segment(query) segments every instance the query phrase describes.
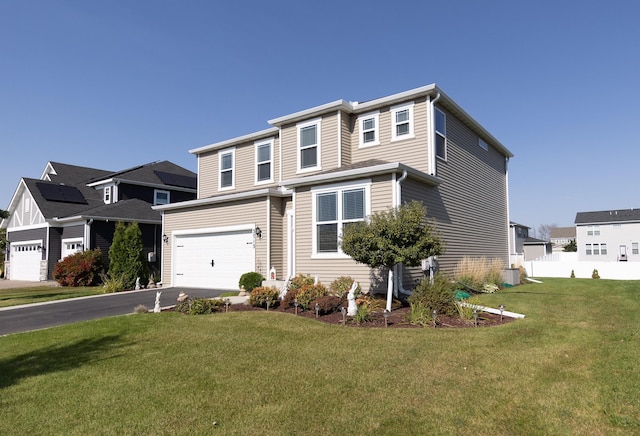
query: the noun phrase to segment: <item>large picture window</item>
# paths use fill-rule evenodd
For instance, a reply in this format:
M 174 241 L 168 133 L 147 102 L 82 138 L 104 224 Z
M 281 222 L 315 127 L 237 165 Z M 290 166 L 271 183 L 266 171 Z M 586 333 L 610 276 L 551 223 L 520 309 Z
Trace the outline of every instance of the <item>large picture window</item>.
M 343 229 L 351 223 L 364 220 L 368 213 L 368 184 L 360 184 L 314 190 L 314 254 L 342 254 L 339 245 L 339 240 Z

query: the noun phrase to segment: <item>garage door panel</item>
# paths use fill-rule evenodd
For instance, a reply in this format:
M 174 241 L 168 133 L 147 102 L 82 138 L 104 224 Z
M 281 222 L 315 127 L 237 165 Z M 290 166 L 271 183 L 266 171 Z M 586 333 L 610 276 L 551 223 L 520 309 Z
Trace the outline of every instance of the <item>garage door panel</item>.
M 42 257 L 42 253 L 38 250 L 38 246 L 41 246 L 41 243 L 31 243 L 29 244 L 12 244 L 11 247 L 10 268 L 9 272 L 11 280 L 40 281 L 40 264 Z
M 175 280 L 176 286 L 207 287 L 222 289 L 237 289 L 239 278 L 243 273 L 254 270 L 255 260 L 255 254 L 253 244 L 253 235 L 251 230 L 241 231 L 176 236 L 175 257 Z

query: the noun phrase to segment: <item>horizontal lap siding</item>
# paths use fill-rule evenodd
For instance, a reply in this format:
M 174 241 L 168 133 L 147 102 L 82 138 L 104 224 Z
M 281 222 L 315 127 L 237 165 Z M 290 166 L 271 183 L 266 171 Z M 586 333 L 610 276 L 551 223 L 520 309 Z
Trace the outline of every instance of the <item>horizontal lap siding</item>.
M 198 155 L 198 188 L 199 186 L 198 198 L 204 198 L 209 197 L 217 193 L 218 185 L 218 156 L 216 151 L 209 152 Z
M 372 271 L 368 266 L 356 263 L 352 258 L 338 259 L 312 259 L 312 236 L 314 231 L 311 213 L 312 207 L 312 195 L 308 187 L 297 191 L 296 196 L 296 272 L 318 277 L 321 282 L 327 286 L 338 277 L 346 275 L 350 276 L 360 283 L 364 290 L 370 290 L 372 282 L 377 283 L 376 290 L 380 287 L 379 283 L 384 281 L 378 277 L 377 271 Z M 371 204 L 372 212 L 379 211 L 386 211 L 391 205 L 391 191 L 392 184 L 389 176 L 382 176 L 372 179 L 371 190 Z M 386 288 L 386 281 L 383 286 Z
M 198 207 L 186 210 L 164 212 L 164 230 L 168 237 L 173 241 L 173 232 L 181 230 L 192 230 L 244 225 L 256 225 L 263 229 L 267 229 L 267 205 L 264 199 L 253 201 L 231 202 L 216 206 L 208 206 Z M 267 259 L 266 255 L 268 239 L 263 235 L 263 239 L 256 239 L 256 271 L 266 276 L 268 272 L 266 265 Z M 163 284 L 170 284 L 171 274 L 172 243 L 164 245 L 163 255 L 162 270 Z
M 341 154 L 341 165 L 350 165 L 352 162 L 352 138 L 351 134 L 352 130 L 352 126 L 353 120 L 357 117 L 353 117 L 348 114 L 343 112 L 341 116 Z
M 372 159 L 379 159 L 392 162 L 399 162 L 424 172 L 428 171 L 428 144 L 429 140 L 427 106 L 425 98 L 415 101 L 414 108 L 414 130 L 415 138 L 391 142 L 392 134 L 392 123 L 390 107 L 381 108 L 379 115 L 379 127 L 380 145 L 360 148 L 360 127 L 356 116 L 353 117 L 353 132 L 351 139 L 352 161 L 357 162 Z
M 284 242 L 284 230 L 283 215 L 285 215 L 285 206 L 282 198 L 271 198 L 271 206 L 270 210 L 271 218 L 271 228 L 269 234 L 271 250 L 270 256 L 271 258 L 271 264 L 266 266 L 268 272 L 272 266 L 276 268 L 277 274 L 280 275 L 286 268 L 286 262 L 284 262 L 284 254 L 283 250 Z
M 508 261 L 508 242 L 505 157 L 490 146 L 487 152 L 478 145 L 478 136 L 447 112 L 447 162 L 437 160 L 437 175 L 444 180 L 441 185 L 432 189 L 409 189 L 410 196 L 417 196 L 425 202 L 429 215 L 437 218 L 437 226 L 445 241 L 445 253 L 439 257 L 439 268 L 450 272 L 463 257 L 476 257 L 499 258 Z

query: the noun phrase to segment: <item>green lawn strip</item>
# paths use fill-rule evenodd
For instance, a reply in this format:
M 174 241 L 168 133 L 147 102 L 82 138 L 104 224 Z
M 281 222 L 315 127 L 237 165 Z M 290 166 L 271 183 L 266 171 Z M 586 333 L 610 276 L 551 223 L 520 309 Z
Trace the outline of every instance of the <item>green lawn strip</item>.
M 201 316 L 186 316 L 174 313 L 128 315 L 0 338 L 0 434 L 24 433 L 71 434 L 209 434 L 216 428 L 225 434 L 325 434 L 329 433 L 430 434 L 523 434 L 610 433 L 640 431 L 640 345 L 636 314 L 640 308 L 640 283 L 597 280 L 546 279 L 543 284 L 527 284 L 480 297 L 482 303 L 495 307 L 502 302 L 510 310 L 526 314 L 526 318 L 498 327 L 458 329 L 365 329 L 329 325 L 279 312 L 235 312 Z
M 102 287 L 68 287 L 46 286 L 34 286 L 34 287 L 0 290 L 0 307 L 5 307 L 17 305 L 27 304 L 64 299 L 103 294 Z

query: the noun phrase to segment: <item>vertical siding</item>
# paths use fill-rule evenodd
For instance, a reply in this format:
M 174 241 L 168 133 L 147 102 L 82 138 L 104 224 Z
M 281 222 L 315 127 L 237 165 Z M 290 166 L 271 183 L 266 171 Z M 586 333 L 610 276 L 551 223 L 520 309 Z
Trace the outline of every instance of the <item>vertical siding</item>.
M 242 225 L 256 225 L 263 229 L 267 229 L 267 208 L 265 199 L 258 199 L 232 202 L 216 205 L 210 205 L 175 211 L 164 211 L 164 231 L 171 240 L 174 232 L 180 230 L 193 230 Z M 268 273 L 267 258 L 267 246 L 269 238 L 256 239 L 255 258 L 255 271 L 260 273 L 266 277 Z M 162 280 L 164 285 L 171 285 L 172 251 L 172 243 L 164 245 L 162 256 Z
M 429 216 L 436 219 L 436 226 L 446 243 L 445 252 L 439 259 L 439 268 L 451 272 L 462 257 L 477 257 L 500 258 L 508 263 L 508 236 L 505 158 L 491 146 L 487 152 L 478 146 L 478 137 L 450 114 L 447 112 L 447 161 L 437 160 L 437 175 L 445 181 L 438 187 L 424 187 L 410 180 L 406 181 L 403 187 L 403 202 L 411 199 L 422 200 L 427 207 Z
M 357 162 L 372 159 L 380 159 L 395 162 L 401 162 L 421 171 L 427 172 L 429 156 L 428 151 L 429 136 L 428 123 L 428 110 L 426 100 L 422 98 L 414 101 L 414 138 L 392 142 L 392 115 L 389 107 L 380 108 L 379 117 L 379 129 L 380 145 L 360 148 L 360 128 L 357 121 L 357 116 L 354 115 L 353 129 L 351 136 L 351 147 L 352 161 Z

